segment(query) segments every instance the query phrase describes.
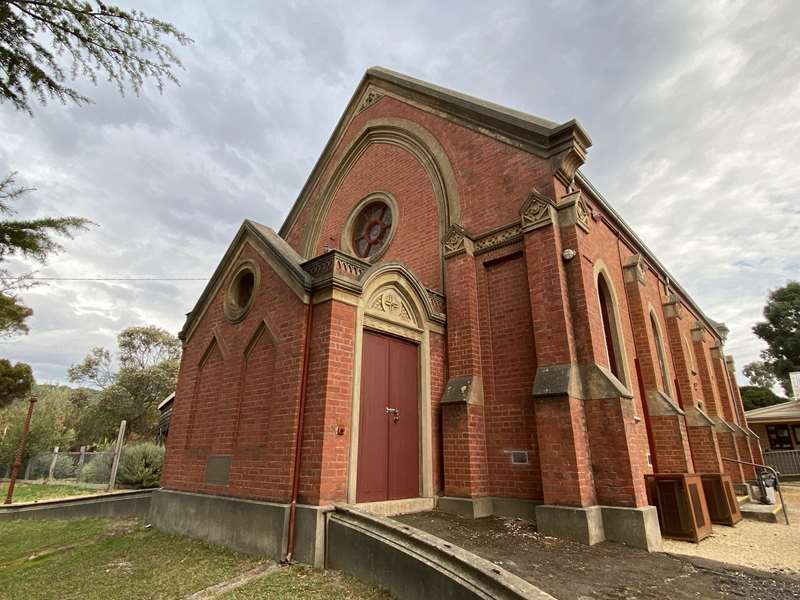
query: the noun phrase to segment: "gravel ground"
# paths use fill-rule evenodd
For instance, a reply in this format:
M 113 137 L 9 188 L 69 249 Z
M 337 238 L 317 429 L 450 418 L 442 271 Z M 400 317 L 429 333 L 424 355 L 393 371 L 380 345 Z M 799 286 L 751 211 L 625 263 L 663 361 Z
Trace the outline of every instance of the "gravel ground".
M 733 528 L 715 525 L 712 536 L 698 544 L 664 539 L 664 550 L 672 554 L 698 557 L 731 564 L 739 565 L 800 578 L 800 483 L 783 483 L 783 492 L 789 512 L 790 526 L 786 526 L 781 514 L 777 524 L 749 520 L 745 519 Z
M 745 598 L 749 600 L 800 600 L 800 577 L 796 572 L 781 569 L 797 561 L 798 530 L 792 529 L 795 537 L 790 543 L 774 550 L 781 558 L 768 567 L 750 568 L 740 564 L 755 551 L 738 547 L 723 559 L 706 555 L 709 542 L 705 541 L 698 547 L 682 544 L 681 549 L 691 548 L 703 553 L 695 556 L 681 556 L 664 553 L 649 553 L 619 544 L 603 543 L 591 547 L 538 534 L 534 522 L 496 517 L 473 520 L 434 511 L 395 517 L 400 521 L 421 529 L 473 552 L 522 577 L 560 600 L 721 600 Z M 752 523 L 769 541 L 775 531 L 781 530 L 788 542 L 785 525 L 753 523 L 747 522 L 730 531 L 747 530 Z M 745 544 L 757 543 L 747 538 Z M 796 504 L 800 509 L 800 497 Z

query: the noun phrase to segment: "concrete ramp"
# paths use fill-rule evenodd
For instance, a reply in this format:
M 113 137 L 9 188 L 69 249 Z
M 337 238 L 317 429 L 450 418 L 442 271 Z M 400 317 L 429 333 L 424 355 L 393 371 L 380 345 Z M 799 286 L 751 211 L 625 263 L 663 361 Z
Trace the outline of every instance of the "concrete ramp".
M 395 521 L 347 506 L 337 508 L 328 517 L 326 566 L 349 573 L 364 581 L 381 586 L 400 600 L 555 600 L 550 595 L 517 576 L 486 560 L 425 532 Z

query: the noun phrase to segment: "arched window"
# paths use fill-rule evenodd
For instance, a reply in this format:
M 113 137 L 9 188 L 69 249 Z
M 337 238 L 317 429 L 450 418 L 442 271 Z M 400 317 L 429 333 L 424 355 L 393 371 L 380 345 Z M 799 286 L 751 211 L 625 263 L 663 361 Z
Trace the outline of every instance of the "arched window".
M 621 382 L 625 383 L 622 365 L 622 356 L 618 325 L 616 321 L 616 314 L 614 308 L 614 302 L 609 284 L 604 274 L 600 273 L 597 280 L 597 284 L 601 314 L 604 335 L 610 370 Z
M 657 320 L 652 310 L 650 313 L 651 327 L 653 331 L 654 340 L 656 345 L 656 352 L 660 369 L 663 385 L 663 390 L 666 395 L 671 396 L 671 387 L 670 378 L 667 366 L 666 357 L 660 330 Z

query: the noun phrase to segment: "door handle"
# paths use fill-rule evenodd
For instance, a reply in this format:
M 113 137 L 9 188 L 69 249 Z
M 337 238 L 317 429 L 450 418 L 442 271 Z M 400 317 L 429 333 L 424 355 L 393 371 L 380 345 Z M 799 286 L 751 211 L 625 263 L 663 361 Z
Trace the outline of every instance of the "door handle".
M 386 410 L 385 408 L 387 414 L 392 414 L 393 416 L 393 421 L 398 424 L 400 417 L 400 410 L 397 408 L 390 407 L 386 407 Z

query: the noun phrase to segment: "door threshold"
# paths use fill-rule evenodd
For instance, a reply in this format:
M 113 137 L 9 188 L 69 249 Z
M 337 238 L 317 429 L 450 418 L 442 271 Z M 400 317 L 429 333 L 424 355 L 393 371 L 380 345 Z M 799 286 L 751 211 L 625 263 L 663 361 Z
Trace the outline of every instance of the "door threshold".
M 402 514 L 431 511 L 436 507 L 436 498 L 432 497 L 421 497 L 419 498 L 413 498 L 394 500 L 372 502 L 356 503 L 354 507 L 376 515 L 389 517 Z

